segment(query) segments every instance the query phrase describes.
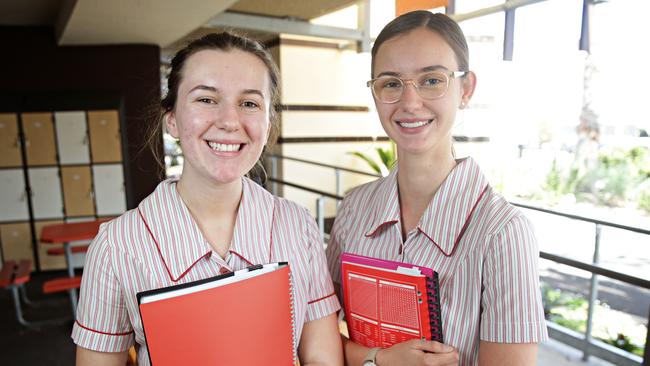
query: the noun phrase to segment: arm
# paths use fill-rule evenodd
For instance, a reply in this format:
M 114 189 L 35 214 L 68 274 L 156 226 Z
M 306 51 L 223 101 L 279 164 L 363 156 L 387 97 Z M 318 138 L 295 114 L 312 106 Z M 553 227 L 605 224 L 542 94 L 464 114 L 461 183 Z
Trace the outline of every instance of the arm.
M 343 357 L 338 328 L 336 312 L 327 316 L 305 323 L 298 349 L 298 353 L 301 365 L 307 366 L 328 365 L 343 365 Z
M 128 352 L 100 352 L 94 351 L 78 346 L 77 345 L 76 360 L 76 366 L 124 366 L 127 360 Z
M 521 215 L 512 219 L 497 233 L 490 238 L 490 244 L 484 264 L 483 279 L 482 309 L 479 352 L 479 366 L 501 365 L 536 365 L 537 343 L 546 340 L 546 326 L 539 287 L 538 263 L 538 252 L 537 243 L 530 223 Z
M 523 343 L 511 344 L 482 341 L 481 340 L 479 348 L 479 366 L 505 366 L 528 365 L 536 365 L 537 355 L 537 343 Z

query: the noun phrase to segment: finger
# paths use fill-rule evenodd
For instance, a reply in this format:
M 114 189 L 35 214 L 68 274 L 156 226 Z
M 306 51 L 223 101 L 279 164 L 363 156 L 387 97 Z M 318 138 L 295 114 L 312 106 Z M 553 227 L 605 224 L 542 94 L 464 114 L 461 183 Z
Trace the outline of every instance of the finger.
M 424 356 L 422 360 L 424 365 L 444 365 L 442 366 L 449 365 L 458 365 L 459 357 L 457 351 L 453 350 L 455 351 L 444 353 L 429 353 Z
M 432 353 L 447 353 L 453 351 L 454 349 L 453 347 L 436 341 L 431 341 L 423 340 L 418 342 L 414 342 L 414 348 L 424 351 Z

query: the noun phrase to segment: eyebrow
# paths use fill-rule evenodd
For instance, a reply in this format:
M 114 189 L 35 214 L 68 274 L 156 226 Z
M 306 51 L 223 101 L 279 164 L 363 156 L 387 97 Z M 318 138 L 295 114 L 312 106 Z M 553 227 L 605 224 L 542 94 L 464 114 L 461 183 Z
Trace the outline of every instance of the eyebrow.
M 422 68 L 418 70 L 418 73 L 435 71 L 440 70 L 448 70 L 448 68 L 444 66 L 440 65 L 430 65 L 432 66 L 427 66 Z M 393 76 L 398 77 L 402 76 L 402 74 L 398 72 L 389 71 L 385 71 L 377 75 L 377 79 L 378 77 L 387 76 Z
M 204 85 L 201 84 L 196 86 L 190 90 L 188 94 L 198 90 L 211 91 L 209 92 L 219 93 L 219 89 L 215 87 Z M 264 94 L 259 90 L 255 89 L 244 89 L 241 94 L 253 94 L 258 95 L 262 98 L 264 98 Z

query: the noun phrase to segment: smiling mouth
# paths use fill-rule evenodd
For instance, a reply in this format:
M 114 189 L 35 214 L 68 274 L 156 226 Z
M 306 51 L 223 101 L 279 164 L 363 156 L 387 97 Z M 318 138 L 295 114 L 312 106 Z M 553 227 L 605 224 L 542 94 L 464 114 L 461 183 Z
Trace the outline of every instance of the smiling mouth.
M 207 144 L 213 151 L 222 152 L 234 152 L 239 151 L 243 148 L 244 144 L 226 144 L 208 141 L 207 140 Z
M 429 124 L 433 122 L 433 119 L 429 119 L 427 120 L 411 121 L 405 122 L 407 121 L 396 121 L 396 122 L 400 127 L 407 128 L 416 128 L 424 126 Z

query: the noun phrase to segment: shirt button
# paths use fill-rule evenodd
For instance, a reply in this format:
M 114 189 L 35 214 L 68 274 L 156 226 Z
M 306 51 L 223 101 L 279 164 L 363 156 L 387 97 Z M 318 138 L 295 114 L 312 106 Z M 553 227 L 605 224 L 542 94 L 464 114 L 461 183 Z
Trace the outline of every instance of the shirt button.
M 219 271 L 221 275 L 222 274 L 226 274 L 231 272 L 228 268 L 224 267 L 221 267 Z

